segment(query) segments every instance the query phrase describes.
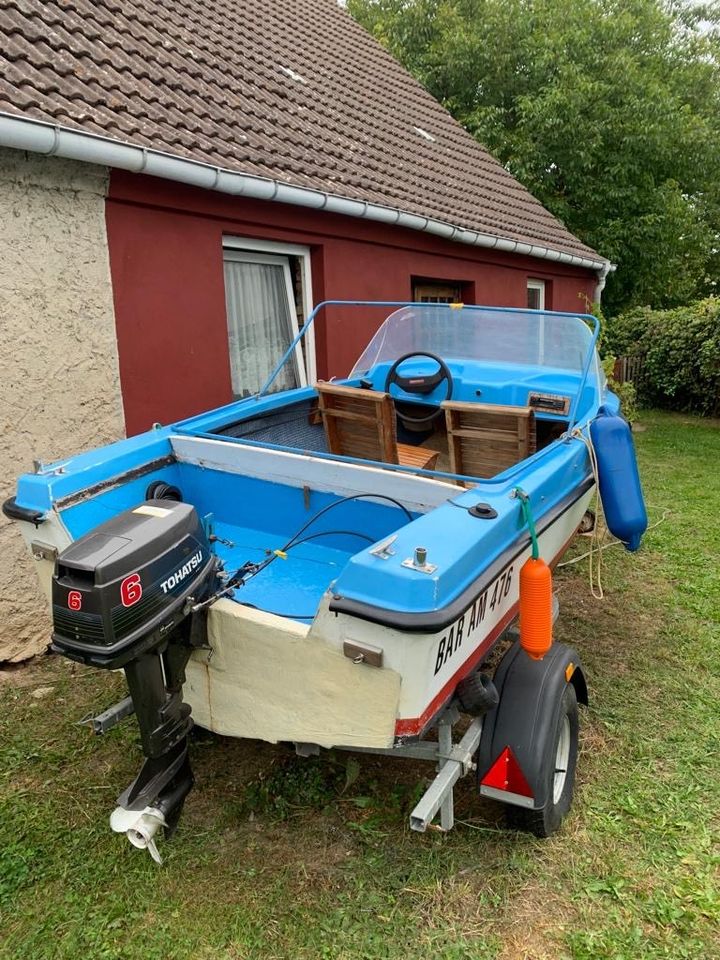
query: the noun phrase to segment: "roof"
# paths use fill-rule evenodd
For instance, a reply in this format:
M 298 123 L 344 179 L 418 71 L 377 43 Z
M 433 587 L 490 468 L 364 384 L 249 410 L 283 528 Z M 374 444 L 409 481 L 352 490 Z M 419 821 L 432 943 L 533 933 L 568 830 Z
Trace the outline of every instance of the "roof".
M 578 240 L 433 99 L 335 0 L 0 0 L 0 113 L 42 121 L 70 130 L 100 136 L 234 172 L 397 210 L 485 235 L 548 250 L 604 264 L 604 258 Z

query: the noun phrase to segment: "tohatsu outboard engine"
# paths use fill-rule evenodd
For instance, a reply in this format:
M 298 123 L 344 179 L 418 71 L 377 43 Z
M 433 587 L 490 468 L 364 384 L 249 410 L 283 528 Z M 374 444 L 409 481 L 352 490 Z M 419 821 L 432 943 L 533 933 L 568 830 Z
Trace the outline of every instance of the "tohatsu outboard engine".
M 151 499 L 107 521 L 70 545 L 59 555 L 52 587 L 53 626 L 52 649 L 72 659 L 102 669 L 124 669 L 138 722 L 145 761 L 138 776 L 120 797 L 110 822 L 114 830 L 126 832 L 133 845 L 147 849 L 159 861 L 153 837 L 161 825 L 169 835 L 176 826 L 185 798 L 194 785 L 186 738 L 192 726 L 190 707 L 181 700 L 186 665 L 193 648 L 206 644 L 205 609 L 193 609 L 211 596 L 218 583 L 218 565 L 196 511 L 189 503 Z

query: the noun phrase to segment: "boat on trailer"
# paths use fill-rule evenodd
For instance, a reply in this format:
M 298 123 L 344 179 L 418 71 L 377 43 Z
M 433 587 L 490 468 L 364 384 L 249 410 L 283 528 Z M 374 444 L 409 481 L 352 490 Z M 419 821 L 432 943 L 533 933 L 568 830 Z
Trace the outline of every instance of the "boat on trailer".
M 439 774 L 410 817 L 413 829 L 453 826 L 452 787 L 459 777 L 475 771 L 480 793 L 506 803 L 511 824 L 545 835 L 556 829 L 570 805 L 577 747 L 577 702 L 587 702 L 586 684 L 578 652 L 557 642 L 530 656 L 516 639 L 492 678 L 481 669 L 498 642 L 511 636 L 519 611 L 522 570 L 538 554 L 552 568 L 586 518 L 598 479 L 611 506 L 609 520 L 630 549 L 636 549 L 647 523 L 629 430 L 607 385 L 596 352 L 598 320 L 587 315 L 453 304 L 384 304 L 335 301 L 319 304 L 259 393 L 217 409 L 24 474 L 3 510 L 21 526 L 53 609 L 53 649 L 77 661 L 105 669 L 125 669 L 130 696 L 95 720 L 101 732 L 134 710 L 146 759 L 139 775 L 118 800 L 111 825 L 157 857 L 154 835 L 162 827 L 172 833 L 193 782 L 187 736 L 193 723 L 221 735 L 291 742 L 303 756 L 330 747 L 434 759 Z M 321 310 L 376 313 L 383 306 L 387 316 L 346 379 L 273 392 L 281 370 L 302 363 L 302 339 Z M 453 726 L 462 710 L 473 717 L 460 742 L 453 741 Z M 536 608 L 550 604 L 549 593 L 526 604 L 528 631 Z

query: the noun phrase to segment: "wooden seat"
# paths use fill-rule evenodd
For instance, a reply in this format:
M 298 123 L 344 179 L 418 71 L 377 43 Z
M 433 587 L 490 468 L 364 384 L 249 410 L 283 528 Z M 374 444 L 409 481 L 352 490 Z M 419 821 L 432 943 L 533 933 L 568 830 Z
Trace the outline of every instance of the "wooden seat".
M 395 410 L 392 398 L 388 393 L 333 384 L 320 383 L 315 386 L 319 397 L 319 408 L 325 431 L 329 452 L 341 455 L 433 470 L 440 452 L 421 447 L 398 443 L 397 439 Z
M 536 449 L 535 412 L 529 407 L 512 406 L 446 401 L 441 405 L 445 411 L 451 472 L 472 477 L 485 478 L 493 477 L 534 453 Z

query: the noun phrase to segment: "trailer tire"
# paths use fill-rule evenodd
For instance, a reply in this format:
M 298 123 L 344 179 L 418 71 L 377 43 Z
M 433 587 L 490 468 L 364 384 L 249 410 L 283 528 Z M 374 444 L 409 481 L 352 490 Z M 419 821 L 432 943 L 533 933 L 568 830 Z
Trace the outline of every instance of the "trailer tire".
M 456 689 L 456 696 L 462 711 L 472 716 L 481 716 L 497 706 L 499 701 L 498 692 L 491 678 L 477 671 L 462 679 Z
M 577 531 L 581 534 L 590 534 L 595 528 L 597 520 L 595 512 L 589 508 L 585 512 L 581 520 Z
M 559 700 L 553 736 L 548 739 L 542 763 L 542 776 L 546 778 L 548 800 L 543 809 L 529 809 L 509 805 L 505 807 L 506 821 L 509 828 L 532 833 L 539 837 L 548 837 L 557 831 L 570 808 L 572 801 L 577 761 L 579 733 L 579 715 L 576 691 L 573 683 L 567 683 Z

